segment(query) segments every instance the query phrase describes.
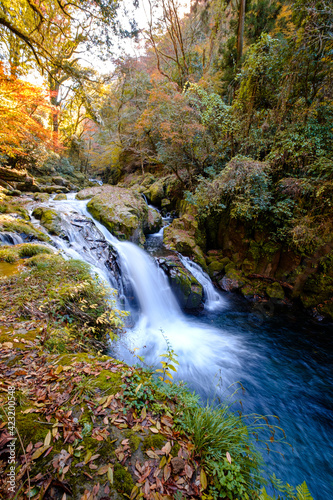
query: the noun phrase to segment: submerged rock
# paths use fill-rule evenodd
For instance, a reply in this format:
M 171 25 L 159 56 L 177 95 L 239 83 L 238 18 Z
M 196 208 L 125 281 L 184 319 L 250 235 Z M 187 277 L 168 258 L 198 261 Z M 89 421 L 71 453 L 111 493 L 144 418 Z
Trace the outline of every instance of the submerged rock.
M 115 186 L 106 185 L 86 189 L 77 194 L 77 199 L 83 199 L 92 198 L 88 203 L 87 207 L 91 214 L 104 225 L 118 238 L 124 240 L 129 240 L 136 243 L 143 244 L 145 241 L 144 231 L 148 226 L 148 207 L 143 199 L 139 194 L 128 189 L 122 188 Z
M 170 284 L 174 293 L 177 298 L 180 305 L 183 309 L 192 310 L 196 310 L 201 306 L 203 298 L 203 287 L 197 280 L 183 265 L 177 256 L 170 256 L 166 258 L 162 258 L 156 259 L 159 265 L 164 271 L 168 277 Z

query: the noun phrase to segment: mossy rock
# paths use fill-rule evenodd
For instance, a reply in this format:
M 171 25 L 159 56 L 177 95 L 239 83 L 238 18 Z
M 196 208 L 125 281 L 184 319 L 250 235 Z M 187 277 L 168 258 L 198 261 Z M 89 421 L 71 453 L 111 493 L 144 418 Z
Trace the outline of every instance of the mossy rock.
M 148 195 L 150 200 L 152 204 L 159 206 L 161 206 L 161 202 L 164 197 L 165 199 L 164 183 L 163 179 L 160 179 L 152 184 L 149 188 L 149 193 Z
M 106 226 L 108 230 L 118 238 L 124 240 L 129 240 L 141 244 L 145 243 L 144 231 L 148 226 L 148 208 L 142 197 L 134 191 L 116 186 L 104 186 L 100 187 L 89 188 L 79 193 L 77 198 L 84 199 L 89 195 L 94 197 L 88 202 L 87 207 L 90 213 L 99 221 Z
M 34 200 L 41 202 L 47 202 L 50 198 L 50 194 L 46 193 L 36 193 L 34 196 Z
M 219 282 L 220 287 L 224 290 L 227 291 L 233 291 L 237 290 L 241 288 L 245 285 L 245 280 L 241 272 L 233 268 L 229 268 L 224 277 Z
M 176 257 L 171 258 L 162 258 L 158 259 L 158 262 L 167 275 L 172 289 L 177 298 L 180 305 L 183 309 L 194 310 L 198 309 L 201 306 L 203 298 L 203 289 L 201 284 L 197 280 L 183 265 Z
M 0 215 L 0 231 L 14 233 L 18 234 L 25 240 L 31 241 L 35 239 L 42 241 L 50 241 L 50 239 L 47 235 L 40 231 L 35 228 L 31 222 L 15 218 L 9 215 Z
M 152 234 L 158 232 L 161 228 L 163 223 L 161 214 L 155 209 L 151 207 L 148 207 L 148 223 L 146 228 L 145 229 L 145 234 Z
M 266 294 L 272 299 L 278 300 L 282 300 L 285 298 L 285 294 L 283 289 L 281 285 L 277 282 L 273 282 L 273 283 L 267 285 L 266 288 Z
M 176 251 L 186 256 L 190 256 L 202 267 L 207 270 L 206 262 L 204 256 L 203 252 L 198 244 L 192 231 L 191 235 L 188 230 L 181 228 L 178 223 L 174 221 L 172 224 L 165 228 L 163 241 L 165 247 L 169 250 Z
M 62 193 L 63 194 L 57 194 L 54 198 L 55 201 L 58 201 L 67 200 L 67 195 Z
M 236 266 L 234 262 L 228 262 L 225 266 L 225 272 L 227 273 L 232 271 L 236 269 Z
M 217 261 L 213 261 L 209 264 L 208 268 L 209 274 L 212 277 L 214 277 L 224 271 L 225 265 L 221 262 Z
M 255 270 L 255 266 L 254 262 L 247 259 L 245 259 L 242 263 L 241 267 L 244 274 L 247 275 L 253 273 Z
M 35 218 L 39 219 L 42 225 L 47 229 L 50 234 L 61 235 L 62 231 L 61 224 L 61 218 L 57 212 L 53 210 L 46 207 L 38 207 L 31 213 Z
M 153 434 L 151 433 L 145 437 L 142 443 L 142 449 L 145 451 L 152 449 L 153 450 L 159 450 L 163 447 L 166 442 L 166 437 L 159 433 L 157 434 Z

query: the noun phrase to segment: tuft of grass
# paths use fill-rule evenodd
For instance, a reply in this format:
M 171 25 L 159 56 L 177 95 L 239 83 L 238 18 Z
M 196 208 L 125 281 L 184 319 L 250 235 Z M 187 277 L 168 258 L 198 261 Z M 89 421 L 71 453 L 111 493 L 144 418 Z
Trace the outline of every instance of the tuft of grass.
M 27 258 L 41 254 L 52 254 L 53 252 L 50 248 L 40 244 L 26 243 L 21 244 L 13 246 L 9 245 L 2 246 L 0 249 L 0 261 L 4 262 L 13 263 L 23 258 Z

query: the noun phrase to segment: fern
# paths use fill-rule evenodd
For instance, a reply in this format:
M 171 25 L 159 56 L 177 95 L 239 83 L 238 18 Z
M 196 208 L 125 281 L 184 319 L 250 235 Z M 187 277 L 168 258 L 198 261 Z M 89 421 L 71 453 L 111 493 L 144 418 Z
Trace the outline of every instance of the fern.
M 310 493 L 305 481 L 300 485 L 299 484 L 296 488 L 297 492 L 297 500 L 313 500 L 313 498 Z

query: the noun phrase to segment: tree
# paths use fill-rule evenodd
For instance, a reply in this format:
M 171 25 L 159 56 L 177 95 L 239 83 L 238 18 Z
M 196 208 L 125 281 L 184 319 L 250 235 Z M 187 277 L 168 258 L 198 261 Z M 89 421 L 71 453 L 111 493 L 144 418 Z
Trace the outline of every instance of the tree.
M 62 38 L 69 51 L 73 43 L 77 48 L 77 42 L 84 43 L 89 50 L 96 45 L 102 52 L 102 48 L 110 48 L 112 35 L 117 29 L 117 25 L 115 17 L 118 6 L 118 2 L 106 2 L 102 0 L 74 0 L 70 2 L 63 0 L 3 0 L 0 5 L 0 38 L 2 42 L 6 41 L 10 35 L 19 40 L 23 45 L 26 52 L 31 55 L 41 70 L 48 71 L 49 64 L 57 66 L 61 65 L 54 55 L 52 39 Z
M 51 107 L 47 102 L 46 96 L 43 90 L 28 83 L 18 79 L 14 76 L 9 76 L 5 74 L 2 63 L 0 65 L 0 121 L 1 125 L 0 136 L 0 150 L 1 154 L 11 157 L 20 156 L 25 156 L 30 147 L 38 144 L 42 141 L 48 144 L 51 139 L 50 133 L 44 125 Z

